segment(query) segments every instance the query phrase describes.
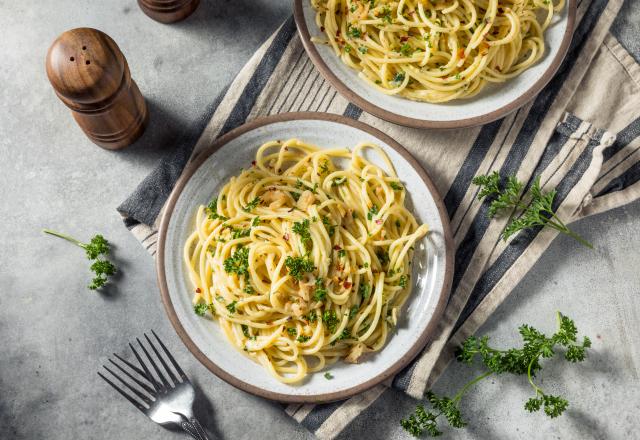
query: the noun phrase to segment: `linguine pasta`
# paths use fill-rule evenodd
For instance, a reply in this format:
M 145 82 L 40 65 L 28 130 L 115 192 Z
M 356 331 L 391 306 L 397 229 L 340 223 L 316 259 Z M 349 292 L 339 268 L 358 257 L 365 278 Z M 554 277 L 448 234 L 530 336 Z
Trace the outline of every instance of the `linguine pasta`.
M 500 83 L 516 76 L 533 65 L 543 56 L 545 49 L 543 34 L 555 14 L 564 8 L 564 0 L 518 0 L 310 0 L 316 12 L 316 21 L 327 40 L 314 38 L 315 42 L 329 44 L 345 64 L 358 71 L 361 78 L 383 93 L 420 101 L 438 103 L 475 96 L 489 83 Z
M 348 362 L 357 362 L 364 353 L 381 350 L 397 320 L 400 309 L 410 293 L 410 265 L 414 244 L 428 233 L 427 225 L 420 225 L 404 205 L 406 194 L 387 155 L 377 145 L 361 143 L 351 151 L 345 148 L 322 149 L 295 139 L 265 143 L 258 150 L 252 167 L 231 178 L 208 206 L 200 206 L 196 212 L 195 229 L 184 244 L 184 258 L 194 290 L 194 308 L 198 314 L 213 314 L 231 344 L 262 365 L 277 379 L 286 383 L 298 383 L 310 372 L 315 372 L 343 357 Z M 365 159 L 365 150 L 378 155 L 385 164 L 386 171 Z

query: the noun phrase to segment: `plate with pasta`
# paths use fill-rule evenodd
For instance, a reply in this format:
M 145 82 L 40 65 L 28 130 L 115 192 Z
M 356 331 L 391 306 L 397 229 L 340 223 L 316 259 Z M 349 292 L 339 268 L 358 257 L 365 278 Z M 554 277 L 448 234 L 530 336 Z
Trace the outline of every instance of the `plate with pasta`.
M 173 326 L 192 353 L 215 374 L 243 390 L 278 401 L 315 402 L 338 400 L 365 390 L 393 376 L 417 356 L 433 334 L 449 295 L 453 268 L 453 248 L 446 211 L 435 187 L 417 161 L 391 138 L 373 128 L 343 116 L 314 113 L 290 113 L 258 119 L 226 134 L 195 158 L 181 176 L 166 205 L 159 231 L 157 270 L 162 299 Z
M 294 0 L 294 15 L 301 39 L 307 53 L 324 78 L 348 100 L 374 116 L 402 125 L 419 128 L 459 128 L 485 124 L 505 116 L 530 101 L 552 78 L 567 53 L 573 32 L 577 0 Z

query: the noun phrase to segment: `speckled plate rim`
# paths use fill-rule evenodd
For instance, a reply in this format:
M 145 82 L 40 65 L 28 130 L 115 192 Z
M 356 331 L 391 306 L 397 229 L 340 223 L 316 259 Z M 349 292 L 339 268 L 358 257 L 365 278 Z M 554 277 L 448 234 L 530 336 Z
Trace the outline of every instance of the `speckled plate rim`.
M 208 369 L 223 380 L 237 388 L 255 395 L 276 401 L 294 403 L 314 403 L 329 402 L 347 398 L 371 388 L 396 374 L 420 353 L 432 336 L 441 318 L 451 290 L 454 264 L 453 260 L 454 246 L 448 216 L 444 203 L 431 179 L 417 161 L 407 150 L 394 140 L 380 131 L 366 124 L 340 115 L 309 112 L 294 112 L 258 118 L 235 129 L 219 138 L 190 162 L 178 180 L 164 208 L 159 228 L 156 261 L 157 279 L 164 308 L 173 327 L 189 351 Z M 220 367 L 202 352 L 191 338 L 180 321 L 171 300 L 165 270 L 165 248 L 167 232 L 176 203 L 189 180 L 199 168 L 213 153 L 232 140 L 255 129 L 275 123 L 296 120 L 317 120 L 343 124 L 363 131 L 379 139 L 401 155 L 420 177 L 430 193 L 436 206 L 442 226 L 444 245 L 444 274 L 442 286 L 431 320 L 407 352 L 385 370 L 370 380 L 337 392 L 312 395 L 290 395 L 266 390 L 248 383 L 234 376 Z
M 325 79 L 346 99 L 368 113 L 387 121 L 400 125 L 415 128 L 438 128 L 451 129 L 472 127 L 487 124 L 503 117 L 523 106 L 534 98 L 551 80 L 559 68 L 566 55 L 573 36 L 577 6 L 577 0 L 568 0 L 567 27 L 558 50 L 551 64 L 537 80 L 523 93 L 509 103 L 497 109 L 482 115 L 469 118 L 446 121 L 439 121 L 424 119 L 418 119 L 394 113 L 379 106 L 361 96 L 346 86 L 323 60 L 311 38 L 310 33 L 305 20 L 302 2 L 307 0 L 294 0 L 294 19 L 304 47 L 309 57 Z

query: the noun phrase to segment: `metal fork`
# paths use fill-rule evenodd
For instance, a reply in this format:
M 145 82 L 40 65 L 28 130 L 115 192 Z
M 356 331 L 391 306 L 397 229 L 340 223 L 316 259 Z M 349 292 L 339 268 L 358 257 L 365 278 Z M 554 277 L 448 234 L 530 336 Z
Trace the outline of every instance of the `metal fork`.
M 150 419 L 166 428 L 179 427 L 198 440 L 210 440 L 201 425 L 193 415 L 193 405 L 195 398 L 195 390 L 189 380 L 171 354 L 153 330 L 153 335 L 173 367 L 177 375 L 173 372 L 152 341 L 145 332 L 144 337 L 162 366 L 166 374 L 162 372 L 157 363 L 139 338 L 135 338 L 157 376 L 154 376 L 132 344 L 128 343 L 139 363 L 141 369 L 114 353 L 113 355 L 122 363 L 127 366 L 129 370 L 111 359 L 107 359 L 120 373 L 113 370 L 106 365 L 102 366 L 123 386 L 120 386 L 100 372 L 97 374 Z

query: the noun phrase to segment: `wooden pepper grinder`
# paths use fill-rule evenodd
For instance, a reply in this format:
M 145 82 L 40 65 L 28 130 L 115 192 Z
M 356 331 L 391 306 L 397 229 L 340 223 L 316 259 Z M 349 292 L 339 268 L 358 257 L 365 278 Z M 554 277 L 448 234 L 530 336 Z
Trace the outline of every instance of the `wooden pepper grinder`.
M 157 21 L 164 23 L 173 23 L 184 19 L 190 15 L 199 5 L 199 0 L 138 0 L 138 4 L 145 14 Z
M 131 77 L 127 61 L 115 42 L 107 35 L 99 30 L 88 28 L 77 28 L 65 32 L 56 39 L 49 49 L 46 59 L 46 69 L 48 77 L 57 95 L 72 111 L 73 116 L 88 137 L 96 144 L 107 149 L 121 149 L 133 143 L 144 131 L 148 118 L 147 108 L 143 96 Z

